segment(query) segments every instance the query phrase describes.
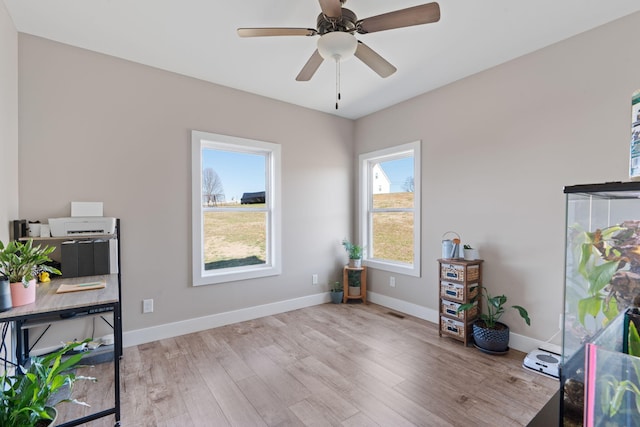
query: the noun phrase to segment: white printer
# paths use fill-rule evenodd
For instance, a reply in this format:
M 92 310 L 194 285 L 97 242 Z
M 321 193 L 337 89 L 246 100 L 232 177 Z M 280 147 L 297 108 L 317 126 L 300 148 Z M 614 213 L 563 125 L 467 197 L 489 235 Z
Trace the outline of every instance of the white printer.
M 49 218 L 48 220 L 52 237 L 59 237 L 76 236 L 102 234 L 115 234 L 116 218 L 110 217 L 68 217 L 64 218 Z

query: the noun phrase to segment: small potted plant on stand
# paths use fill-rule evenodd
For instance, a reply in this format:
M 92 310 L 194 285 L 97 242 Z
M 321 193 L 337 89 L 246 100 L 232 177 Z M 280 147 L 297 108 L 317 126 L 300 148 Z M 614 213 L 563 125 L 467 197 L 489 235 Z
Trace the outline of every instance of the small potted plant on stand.
M 349 270 L 347 275 L 348 287 L 348 296 L 361 296 L 361 271 L 357 270 Z
M 82 357 L 82 353 L 77 353 L 68 357 L 64 355 L 79 345 L 78 341 L 65 346 L 58 351 L 45 356 L 32 358 L 28 369 L 18 368 L 22 371 L 11 376 L 5 371 L 0 377 L 0 426 L 7 427 L 42 427 L 54 425 L 57 415 L 56 404 L 63 402 L 70 402 L 87 406 L 87 404 L 73 399 L 64 399 L 52 402 L 54 394 L 66 386 L 71 390 L 74 382 L 79 379 L 97 381 L 91 377 L 77 376 L 69 370 L 77 366 Z M 85 343 L 91 340 L 87 339 Z
M 474 260 L 479 259 L 479 253 L 478 249 L 474 249 L 469 245 L 465 244 L 463 249 L 464 259 L 467 260 L 473 261 Z
M 349 258 L 349 267 L 354 268 L 361 268 L 361 262 L 362 258 L 363 250 L 362 246 L 357 245 L 353 244 L 346 239 L 343 239 L 342 244 L 348 254 Z
M 486 288 L 482 288 L 487 313 L 481 313 L 479 319 L 473 323 L 473 335 L 475 346 L 481 351 L 492 354 L 503 354 L 508 351 L 509 335 L 509 327 L 505 324 L 499 321 L 505 311 L 504 305 L 507 301 L 506 295 L 491 296 Z M 527 325 L 530 325 L 530 319 L 527 310 L 517 304 L 510 307 L 516 309 L 525 321 Z M 457 309 L 458 313 L 462 311 L 469 310 L 475 307 L 475 300 L 469 303 L 463 304 Z
M 54 246 L 51 247 L 47 246 L 43 247 L 33 245 L 33 240 L 29 239 L 24 243 L 17 241 L 11 241 L 5 246 L 0 240 L 0 275 L 5 275 L 10 283 L 12 304 L 14 307 L 29 304 L 35 301 L 36 289 L 36 275 L 38 271 L 57 274 L 62 274 L 59 270 L 46 264 L 52 260 L 47 256 L 55 250 Z
M 338 281 L 336 281 L 333 285 L 330 292 L 331 300 L 334 304 L 340 304 L 343 300 L 344 295 L 343 288 L 342 284 Z

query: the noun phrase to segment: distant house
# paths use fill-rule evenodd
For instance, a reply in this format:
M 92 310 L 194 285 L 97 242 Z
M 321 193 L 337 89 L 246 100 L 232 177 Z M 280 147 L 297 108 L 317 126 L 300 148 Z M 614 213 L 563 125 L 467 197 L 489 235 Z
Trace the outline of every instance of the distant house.
M 265 203 L 265 191 L 260 192 L 244 193 L 241 199 L 241 204 L 250 204 Z
M 379 164 L 375 164 L 373 168 L 373 185 L 372 189 L 374 194 L 384 194 L 390 192 L 390 181 L 388 177 L 384 171 Z

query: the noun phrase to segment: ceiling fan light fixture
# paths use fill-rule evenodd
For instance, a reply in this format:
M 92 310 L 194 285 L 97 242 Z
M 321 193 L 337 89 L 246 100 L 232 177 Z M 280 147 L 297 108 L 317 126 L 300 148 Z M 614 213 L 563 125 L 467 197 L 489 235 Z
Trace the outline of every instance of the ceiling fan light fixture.
M 337 62 L 347 60 L 353 56 L 357 48 L 357 40 L 353 34 L 345 32 L 336 31 L 327 33 L 321 36 L 317 44 L 318 51 L 323 58 L 324 59 L 332 59 Z

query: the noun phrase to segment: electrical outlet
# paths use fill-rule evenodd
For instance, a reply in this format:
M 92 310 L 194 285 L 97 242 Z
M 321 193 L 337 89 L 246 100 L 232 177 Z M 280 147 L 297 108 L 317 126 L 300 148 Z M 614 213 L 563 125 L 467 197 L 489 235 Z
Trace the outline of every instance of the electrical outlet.
M 389 281 L 390 288 L 391 287 L 395 287 L 396 285 L 395 278 L 394 276 L 390 276 Z
M 143 300 L 143 313 L 152 313 L 154 310 L 153 299 L 147 299 Z
M 313 274 L 312 277 L 312 285 L 317 285 L 318 283 L 318 274 Z

